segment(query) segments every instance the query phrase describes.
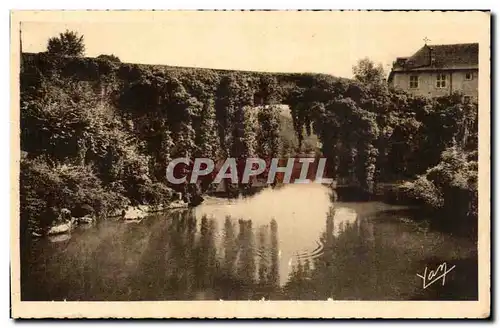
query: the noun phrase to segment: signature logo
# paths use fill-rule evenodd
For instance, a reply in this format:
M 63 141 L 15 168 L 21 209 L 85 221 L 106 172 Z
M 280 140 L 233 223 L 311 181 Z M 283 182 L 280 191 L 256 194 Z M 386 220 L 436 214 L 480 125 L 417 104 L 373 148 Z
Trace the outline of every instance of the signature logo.
M 456 267 L 455 265 L 448 269 L 447 264 L 448 263 L 444 262 L 438 266 L 435 270 L 429 270 L 427 266 L 426 266 L 424 271 L 422 275 L 421 274 L 417 274 L 417 276 L 421 278 L 423 281 L 423 289 L 425 289 L 437 281 L 441 280 L 442 278 L 442 284 L 444 287 L 445 283 L 446 275 L 450 272 Z

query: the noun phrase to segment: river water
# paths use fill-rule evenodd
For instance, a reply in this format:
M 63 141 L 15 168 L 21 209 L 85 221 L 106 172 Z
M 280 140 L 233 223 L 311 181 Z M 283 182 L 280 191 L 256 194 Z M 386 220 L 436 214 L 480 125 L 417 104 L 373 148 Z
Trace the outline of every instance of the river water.
M 106 220 L 93 227 L 79 227 L 69 235 L 37 240 L 22 248 L 21 267 L 22 300 L 72 300 L 93 301 L 148 300 L 245 300 L 249 299 L 346 300 L 366 300 L 477 299 L 477 244 L 472 240 L 430 229 L 424 218 L 416 217 L 412 209 L 376 202 L 332 202 L 328 188 L 318 184 L 289 185 L 280 189 L 267 189 L 249 198 L 232 200 L 208 199 L 200 206 L 189 210 L 178 210 L 151 216 L 137 222 Z M 423 289 L 424 269 L 433 270 L 445 262 L 449 272 L 444 278 Z

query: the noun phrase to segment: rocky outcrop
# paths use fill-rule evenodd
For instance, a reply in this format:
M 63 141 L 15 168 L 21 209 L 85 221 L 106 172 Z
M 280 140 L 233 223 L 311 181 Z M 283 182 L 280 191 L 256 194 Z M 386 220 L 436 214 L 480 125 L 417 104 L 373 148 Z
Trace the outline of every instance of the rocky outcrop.
M 186 208 L 190 205 L 189 204 L 182 200 L 177 200 L 179 201 L 175 201 L 169 204 L 166 209 L 173 209 Z
M 71 231 L 74 224 L 72 219 L 71 221 L 53 226 L 48 230 L 47 235 L 55 235 L 67 233 Z
M 60 213 L 56 220 L 54 225 L 48 229 L 47 234 L 48 236 L 52 236 L 70 233 L 77 225 L 87 225 L 95 223 L 97 219 L 90 214 L 80 217 L 76 217 L 72 216 L 72 212 L 64 207 Z M 42 235 L 37 235 L 33 234 L 34 237 L 39 237 Z
M 84 226 L 89 226 L 97 222 L 93 213 L 93 209 L 89 206 L 82 206 L 78 208 L 76 215 L 66 208 L 63 208 L 55 221 L 55 223 L 45 234 L 49 236 L 55 236 L 64 234 L 68 234 L 79 225 Z M 109 217 L 119 217 L 126 221 L 139 221 L 152 213 L 167 210 L 188 208 L 190 205 L 181 199 L 172 202 L 168 205 L 151 206 L 147 205 L 130 206 L 125 209 L 119 209 L 110 214 Z M 43 234 L 33 232 L 32 237 L 41 237 Z
M 122 219 L 127 220 L 134 220 L 141 219 L 147 216 L 149 211 L 149 207 L 145 205 L 140 205 L 135 207 L 131 207 L 131 206 L 126 209 L 122 211 Z
M 175 209 L 188 208 L 189 204 L 182 200 L 176 200 L 165 206 L 161 205 L 154 206 L 144 205 L 139 205 L 134 207 L 130 206 L 125 209 L 115 212 L 121 212 L 120 215 L 122 219 L 127 220 L 139 220 L 144 218 L 152 213 L 158 212 Z

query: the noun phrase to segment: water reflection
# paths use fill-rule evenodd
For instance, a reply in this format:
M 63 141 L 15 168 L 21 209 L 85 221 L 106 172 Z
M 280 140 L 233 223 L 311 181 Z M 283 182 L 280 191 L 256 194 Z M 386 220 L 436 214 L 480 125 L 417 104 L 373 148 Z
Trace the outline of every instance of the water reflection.
M 286 188 L 271 195 L 257 196 L 251 200 L 240 200 L 235 203 L 207 203 L 193 210 L 173 212 L 148 218 L 136 224 L 125 224 L 121 222 L 102 222 L 93 228 L 74 232 L 69 239 L 57 241 L 40 239 L 24 251 L 22 259 L 22 300 L 181 300 L 206 299 L 219 300 L 272 299 L 414 299 L 450 298 L 473 299 L 477 297 L 477 268 L 476 246 L 469 241 L 433 231 L 423 230 L 417 225 L 404 222 L 405 212 L 392 206 L 374 202 L 356 203 L 330 203 L 326 189 L 306 189 Z M 445 285 L 423 291 L 416 275 L 428 264 L 439 264 L 441 260 L 459 264 Z M 298 193 L 302 201 L 290 202 L 285 207 L 276 201 Z

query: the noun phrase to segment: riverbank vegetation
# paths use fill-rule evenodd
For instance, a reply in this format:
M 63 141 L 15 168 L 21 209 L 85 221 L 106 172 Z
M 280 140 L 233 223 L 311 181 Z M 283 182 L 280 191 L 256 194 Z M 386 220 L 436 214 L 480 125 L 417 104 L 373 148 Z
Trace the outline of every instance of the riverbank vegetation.
M 335 177 L 338 183 L 357 187 L 362 193 L 375 194 L 377 184 L 390 183 L 401 184 L 395 189 L 397 202 L 423 206 L 434 220 L 450 228 L 463 226 L 474 234 L 477 226 L 477 192 L 478 108 L 477 103 L 465 102 L 460 93 L 433 99 L 408 95 L 398 90 L 389 90 L 381 78 L 376 77 L 380 69 L 361 61 L 358 67 L 354 68 L 355 75 L 361 84 L 354 82 L 345 85 L 330 77 L 301 77 L 289 93 L 287 102 L 293 114 L 297 134 L 315 132 L 322 143 L 322 153 L 328 160 L 329 175 Z M 454 206 L 458 201 L 462 205 Z
M 422 207 L 433 216 L 433 223 L 450 230 L 461 230 L 465 228 L 467 233 L 474 237 L 477 233 L 478 203 L 478 165 L 476 152 L 467 152 L 454 145 L 442 152 L 441 161 L 414 180 L 403 183 L 400 187 L 401 194 Z
M 164 204 L 170 201 L 174 192 L 184 190 L 167 183 L 165 175 L 167 165 L 172 158 L 181 157 L 237 158 L 291 156 L 315 148 L 315 136 L 320 141 L 322 154 L 327 158 L 327 171 L 330 176 L 371 193 L 379 182 L 402 180 L 409 181 L 400 189 L 404 198 L 444 213 L 449 217 L 468 217 L 460 222 L 472 222 L 477 211 L 477 104 L 463 102 L 462 97 L 456 94 L 436 99 L 413 97 L 397 90 L 389 90 L 366 63 L 357 68 L 355 81 L 321 74 L 287 74 L 213 70 L 123 63 L 113 55 L 102 55 L 96 58 L 83 57 L 84 45 L 76 46 L 76 50 L 66 44 L 70 40 L 84 42 L 78 35 L 71 33 L 49 42 L 49 52 L 36 54 L 22 54 L 20 78 L 21 104 L 21 172 L 20 181 L 21 225 L 26 231 L 31 227 L 44 228 L 54 219 L 52 212 L 89 205 L 99 215 L 105 216 L 109 211 L 130 204 Z M 291 119 L 283 117 L 283 105 L 289 106 L 295 139 L 283 132 Z M 464 206 L 452 206 L 459 198 Z

